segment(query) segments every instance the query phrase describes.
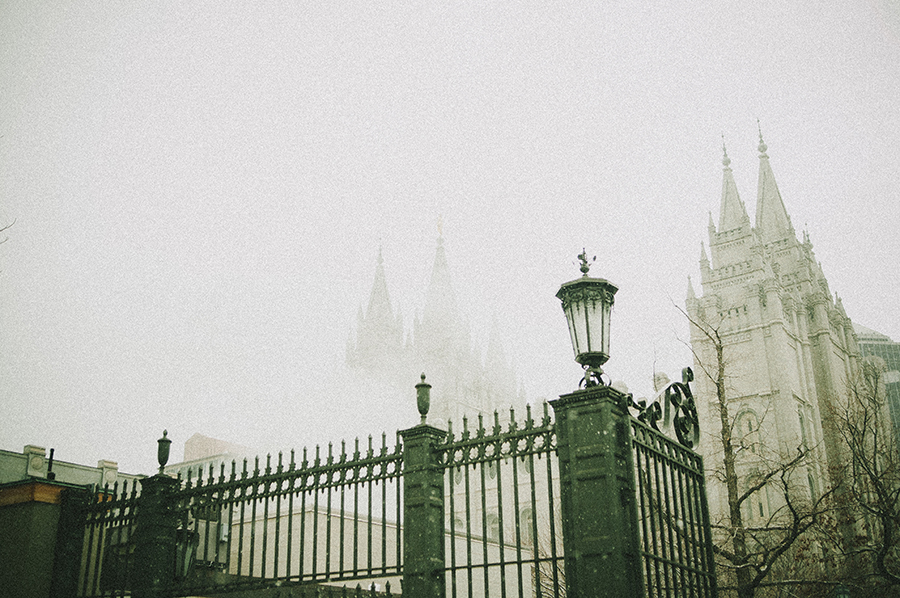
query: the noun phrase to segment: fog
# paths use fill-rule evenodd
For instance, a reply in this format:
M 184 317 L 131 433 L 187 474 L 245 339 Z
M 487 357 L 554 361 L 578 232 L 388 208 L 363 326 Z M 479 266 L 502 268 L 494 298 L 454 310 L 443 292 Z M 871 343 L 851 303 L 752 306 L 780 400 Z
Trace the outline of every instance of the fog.
M 692 361 L 681 314 L 690 275 L 699 293 L 700 242 L 707 239 L 708 212 L 718 221 L 723 135 L 741 196 L 754 214 L 760 126 L 782 196 L 797 232 L 807 230 L 830 285 L 854 321 L 900 340 L 898 316 L 900 201 L 897 160 L 900 143 L 900 11 L 895 3 L 873 1 L 801 9 L 778 2 L 673 2 L 635 9 L 632 3 L 404 3 L 1 3 L 0 16 L 0 226 L 8 224 L 0 254 L 0 449 L 20 451 L 26 443 L 56 448 L 57 459 L 86 463 L 109 458 L 130 474 L 154 472 L 156 439 L 167 429 L 175 458 L 194 432 L 269 451 L 380 432 L 393 417 L 398 427 L 416 424 L 414 379 L 409 381 L 409 409 L 374 420 L 366 402 L 367 381 L 344 368 L 345 349 L 371 288 L 380 247 L 392 300 L 409 328 L 424 304 L 440 224 L 456 297 L 483 352 L 494 319 L 528 400 L 538 402 L 575 389 L 579 379 L 556 290 L 579 273 L 573 262 L 583 247 L 598 259 L 590 273 L 618 284 L 608 373 L 638 394 L 649 394 L 654 370 L 675 376 Z

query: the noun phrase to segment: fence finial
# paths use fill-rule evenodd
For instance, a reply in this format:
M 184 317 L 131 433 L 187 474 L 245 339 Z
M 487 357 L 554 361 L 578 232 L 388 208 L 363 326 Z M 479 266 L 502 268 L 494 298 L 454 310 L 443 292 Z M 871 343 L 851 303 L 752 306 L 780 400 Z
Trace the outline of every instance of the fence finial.
M 425 373 L 421 373 L 421 382 L 415 386 L 417 390 L 417 405 L 421 418 L 421 424 L 425 424 L 430 405 L 430 393 L 431 385 L 425 382 L 426 377 Z
M 159 474 L 163 474 L 165 465 L 166 465 L 169 458 L 170 450 L 171 440 L 167 438 L 167 430 L 163 430 L 163 436 L 158 441 L 158 452 Z

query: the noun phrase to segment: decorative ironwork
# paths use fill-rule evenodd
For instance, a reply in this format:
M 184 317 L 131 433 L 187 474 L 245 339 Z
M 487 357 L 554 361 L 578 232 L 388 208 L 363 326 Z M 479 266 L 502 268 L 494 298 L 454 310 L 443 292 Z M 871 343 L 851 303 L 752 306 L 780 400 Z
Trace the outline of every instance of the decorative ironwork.
M 539 419 L 532 418 L 531 406 L 527 406 L 524 422 L 517 421 L 514 410 L 510 408 L 508 421 L 501 423 L 499 414 L 495 411 L 492 424 L 479 414 L 474 430 L 470 428 L 468 418 L 463 418 L 462 430 L 454 434 L 452 424 L 445 442 L 437 448 L 439 461 L 444 469 L 445 507 L 448 538 L 444 568 L 448 596 L 565 596 L 562 548 L 558 507 L 559 485 L 556 432 L 547 404 L 543 403 L 543 412 Z
M 628 395 L 628 407 L 638 412 L 637 419 L 660 432 L 664 430 L 673 429 L 678 440 L 683 445 L 691 449 L 699 445 L 699 420 L 695 401 L 689 385 L 694 378 L 693 371 L 689 366 L 682 370 L 682 382 L 671 382 L 658 392 L 652 401 L 648 402 L 644 400 L 635 401 L 632 395 Z M 661 430 L 659 423 L 661 419 L 663 423 Z
M 715 597 L 717 593 L 708 508 L 705 490 L 703 460 L 696 452 L 660 433 L 648 422 L 632 419 L 631 431 L 636 483 L 636 495 L 641 542 L 642 565 L 645 590 L 649 596 L 671 596 L 675 598 Z
M 403 441 L 389 448 L 384 434 L 380 445 L 342 444 L 293 453 L 187 470 L 176 480 L 160 476 L 98 492 L 86 508 L 76 596 L 124 596 L 145 589 L 146 564 L 137 555 L 149 535 L 140 533 L 152 510 L 171 528 L 171 563 L 181 563 L 185 571 L 173 573 L 167 596 L 200 595 L 279 587 L 297 596 L 352 596 L 341 584 L 356 585 L 356 594 L 384 595 L 414 568 L 414 557 L 425 548 L 443 547 L 430 562 L 441 571 L 447 596 L 561 596 L 574 594 L 565 568 L 585 554 L 580 547 L 564 552 L 562 522 L 586 521 L 630 503 L 627 519 L 637 532 L 633 553 L 640 550 L 638 579 L 650 595 L 715 597 L 716 593 L 701 457 L 688 447 L 698 434 L 696 409 L 689 385 L 693 373 L 685 368 L 681 382 L 667 385 L 649 405 L 610 389 L 574 393 L 553 404 L 559 423 L 552 419 L 547 404 L 535 418 L 529 405 L 523 421 L 510 409 L 508 418 L 478 416 L 474 427 L 466 417 L 459 432 L 418 425 L 403 432 Z M 613 443 L 617 462 L 628 464 L 622 491 L 635 498 L 627 502 L 617 489 L 613 500 L 592 492 L 587 500 L 573 499 L 588 483 L 573 468 L 573 461 L 610 452 L 597 451 L 597 434 L 585 426 L 584 413 L 594 417 L 599 430 L 616 429 L 606 440 Z M 414 526 L 405 522 L 430 520 L 427 534 L 409 538 Z M 422 504 L 445 515 L 443 519 L 414 516 Z M 154 495 L 150 481 L 172 482 Z M 639 412 L 636 418 L 623 413 L 620 401 Z M 673 427 L 677 441 L 658 432 Z

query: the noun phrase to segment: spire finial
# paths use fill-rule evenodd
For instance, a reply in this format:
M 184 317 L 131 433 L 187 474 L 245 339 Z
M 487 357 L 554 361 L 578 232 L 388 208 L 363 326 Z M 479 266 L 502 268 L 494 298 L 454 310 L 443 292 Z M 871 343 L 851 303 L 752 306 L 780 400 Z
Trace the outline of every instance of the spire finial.
M 764 142 L 759 119 L 757 118 L 758 129 L 759 133 L 759 144 L 758 149 L 760 153 L 761 157 L 766 157 L 767 146 Z
M 379 245 L 378 253 L 377 258 L 377 265 L 382 265 L 383 263 L 383 256 L 382 245 Z
M 723 151 L 723 158 L 722 162 L 723 164 L 726 168 L 730 166 L 731 161 L 727 154 L 727 151 L 725 143 L 724 132 L 722 135 L 723 147 L 722 145 Z

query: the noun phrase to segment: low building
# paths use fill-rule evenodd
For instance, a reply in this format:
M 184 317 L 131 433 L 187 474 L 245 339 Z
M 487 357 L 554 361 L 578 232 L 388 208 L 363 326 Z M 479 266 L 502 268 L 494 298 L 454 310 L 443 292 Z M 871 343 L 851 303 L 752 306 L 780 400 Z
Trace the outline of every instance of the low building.
M 53 460 L 53 451 L 48 455 L 45 448 L 28 444 L 21 453 L 0 450 L 0 527 L 4 540 L 0 545 L 0 585 L 4 596 L 11 598 L 44 598 L 70 595 L 71 586 L 77 579 L 81 545 L 77 545 L 78 555 L 71 554 L 65 541 L 59 538 L 65 529 L 77 529 L 78 525 L 67 525 L 66 521 L 78 515 L 70 498 L 76 495 L 95 494 L 126 483 L 130 485 L 141 476 L 120 473 L 116 461 L 100 460 L 96 467 Z

